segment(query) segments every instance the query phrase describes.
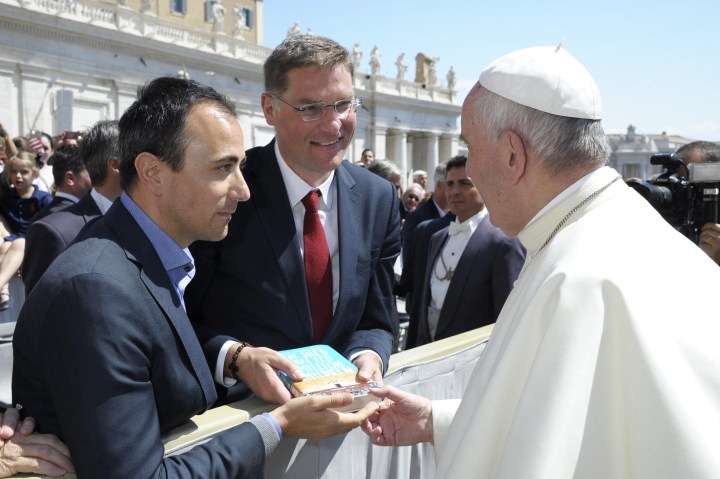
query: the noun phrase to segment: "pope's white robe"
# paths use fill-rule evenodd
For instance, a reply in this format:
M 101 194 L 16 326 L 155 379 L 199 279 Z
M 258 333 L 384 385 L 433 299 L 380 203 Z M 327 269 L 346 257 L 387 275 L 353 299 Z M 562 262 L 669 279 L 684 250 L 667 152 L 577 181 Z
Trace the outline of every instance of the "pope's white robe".
M 696 246 L 668 225 L 642 197 L 619 180 L 576 211 L 543 250 L 539 249 L 568 212 L 619 174 L 607 166 L 582 179 L 568 190 L 575 190 L 539 213 L 518 235 L 528 252 L 525 266 L 499 317 L 483 357 L 478 364 L 456 413 L 457 403 L 440 402 L 432 404 L 438 474 L 441 478 L 673 478 L 720 478 L 720 268 Z

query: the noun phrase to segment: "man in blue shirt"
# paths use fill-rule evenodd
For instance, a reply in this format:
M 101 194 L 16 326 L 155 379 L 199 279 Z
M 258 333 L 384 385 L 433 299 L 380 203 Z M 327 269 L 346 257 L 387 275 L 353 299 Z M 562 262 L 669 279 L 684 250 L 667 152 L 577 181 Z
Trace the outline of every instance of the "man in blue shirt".
M 376 410 L 373 405 L 355 415 L 326 410 L 352 402 L 352 396 L 291 399 L 275 372 L 279 368 L 299 380 L 303 374 L 275 351 L 248 345 L 191 324 L 184 309 L 183 292 L 193 275 L 194 264 L 187 248 L 194 240 L 222 240 L 238 203 L 250 197 L 240 166 L 245 156 L 242 132 L 232 103 L 214 90 L 193 81 L 167 77 L 156 79 L 139 90 L 138 99 L 120 118 L 122 196 L 103 217 L 84 228 L 76 242 L 53 263 L 28 298 L 18 320 L 14 338 L 13 396 L 38 422 L 40 432 L 53 433 L 66 442 L 79 477 L 125 478 L 130 477 L 256 477 L 262 473 L 265 456 L 273 451 L 284 435 L 317 439 L 350 430 Z M 230 384 L 239 379 L 249 386 L 259 397 L 285 405 L 224 432 L 184 453 L 164 459 L 161 434 L 209 408 L 216 399 L 215 383 Z

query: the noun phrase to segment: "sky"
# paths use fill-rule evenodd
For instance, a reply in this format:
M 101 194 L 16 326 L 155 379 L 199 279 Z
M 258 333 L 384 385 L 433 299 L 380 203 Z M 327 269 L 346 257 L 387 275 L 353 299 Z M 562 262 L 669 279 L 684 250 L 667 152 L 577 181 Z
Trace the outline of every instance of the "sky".
M 457 76 L 458 103 L 462 101 L 484 67 L 496 58 L 521 48 L 560 43 L 587 68 L 597 82 L 603 101 L 603 125 L 606 133 L 626 133 L 628 125 L 635 125 L 637 134 L 674 134 L 697 140 L 720 141 L 720 31 L 718 27 L 720 0 L 686 0 L 682 2 L 663 0 L 607 0 L 603 2 L 507 0 L 367 0 L 363 1 L 293 0 L 264 0 L 264 45 L 273 48 L 286 37 L 288 29 L 297 21 L 303 34 L 310 28 L 313 33 L 330 37 L 350 50 L 358 42 L 363 52 L 360 70 L 369 72 L 370 51 L 376 45 L 381 55 L 381 74 L 394 78 L 397 72 L 395 61 L 402 52 L 409 67 L 405 79 L 413 79 L 416 53 L 439 57 L 437 69 L 439 83 L 445 83 L 447 71 L 452 66 Z

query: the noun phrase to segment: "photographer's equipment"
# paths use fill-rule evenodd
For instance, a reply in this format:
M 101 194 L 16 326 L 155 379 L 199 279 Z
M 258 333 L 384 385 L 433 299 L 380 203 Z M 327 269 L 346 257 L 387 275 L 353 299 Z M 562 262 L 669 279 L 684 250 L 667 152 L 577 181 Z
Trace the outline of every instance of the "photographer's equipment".
M 662 165 L 666 170 L 653 180 L 641 181 L 630 181 L 626 183 L 644 197 L 672 226 L 697 244 L 701 228 L 706 223 L 720 223 L 720 163 L 693 163 L 686 166 L 689 173 L 689 179 L 682 176 L 678 173 L 678 169 L 685 164 L 679 156 L 675 154 L 662 153 L 653 155 L 650 160 L 652 165 Z

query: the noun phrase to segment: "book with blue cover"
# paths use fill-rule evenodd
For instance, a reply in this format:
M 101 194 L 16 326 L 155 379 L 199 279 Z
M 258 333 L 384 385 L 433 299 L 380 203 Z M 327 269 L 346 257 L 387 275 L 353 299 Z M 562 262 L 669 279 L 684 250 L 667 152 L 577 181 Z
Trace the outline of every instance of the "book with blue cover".
M 324 395 L 348 392 L 354 396 L 354 401 L 350 405 L 332 409 L 341 412 L 350 412 L 358 410 L 370 402 L 380 402 L 381 399 L 371 394 L 369 389 L 380 387 L 374 380 L 364 384 L 355 380 L 359 368 L 328 345 L 314 345 L 301 348 L 278 351 L 290 360 L 304 373 L 305 377 L 304 381 L 293 381 L 284 371 L 279 371 L 278 375 L 291 393 L 293 397 L 300 397 L 310 395 Z

